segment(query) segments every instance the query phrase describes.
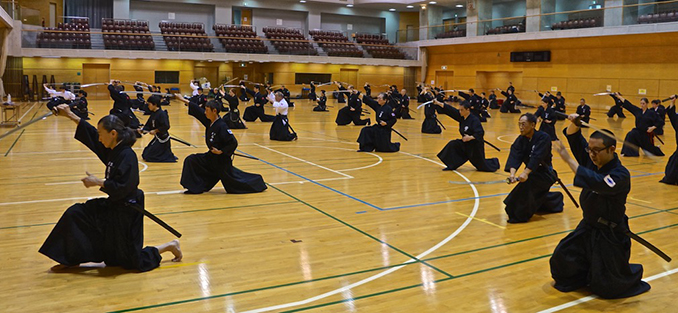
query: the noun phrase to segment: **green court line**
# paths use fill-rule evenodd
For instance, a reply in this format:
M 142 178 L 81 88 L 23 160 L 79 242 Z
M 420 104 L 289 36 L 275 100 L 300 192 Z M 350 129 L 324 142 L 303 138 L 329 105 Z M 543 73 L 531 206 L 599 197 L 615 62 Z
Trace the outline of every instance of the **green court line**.
M 454 277 L 450 274 L 422 261 L 416 257 L 407 253 L 404 251 L 386 242 L 381 240 L 354 226 L 349 224 L 338 218 L 298 198 L 272 185 L 269 185 L 270 187 L 303 204 L 328 217 L 368 237 L 382 244 L 386 245 L 390 248 L 416 261 L 420 261 L 424 264 L 445 275 L 449 277 Z
M 287 201 L 283 202 L 269 203 L 260 204 L 256 204 L 237 206 L 226 207 L 214 208 L 200 209 L 184 211 L 172 212 L 157 213 L 154 215 L 163 215 L 178 214 L 198 212 L 202 212 L 222 210 L 241 208 L 253 207 L 274 205 L 296 203 L 296 201 Z M 4 227 L 0 227 L 0 230 L 8 229 L 25 228 L 29 227 L 42 226 L 54 225 L 57 223 L 42 223 L 38 224 L 34 224 L 13 226 Z

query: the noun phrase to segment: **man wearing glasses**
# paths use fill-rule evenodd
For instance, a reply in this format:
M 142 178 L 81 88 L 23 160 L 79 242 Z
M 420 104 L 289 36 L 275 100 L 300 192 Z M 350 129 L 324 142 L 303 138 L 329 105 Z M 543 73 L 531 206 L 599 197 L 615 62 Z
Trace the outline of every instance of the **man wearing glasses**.
M 565 147 L 559 142 L 554 145 L 555 149 L 575 174 L 574 185 L 582 188 L 580 199 L 583 214 L 583 218 L 574 231 L 569 234 L 558 244 L 550 261 L 551 273 L 555 281 L 554 288 L 562 292 L 567 292 L 586 287 L 595 294 L 603 298 L 621 298 L 634 296 L 649 290 L 651 286 L 642 280 L 643 268 L 641 264 L 629 264 L 631 241 L 624 231 L 629 229 L 625 208 L 626 199 L 631 188 L 630 173 L 621 163 L 616 153 L 616 140 L 613 134 L 608 130 L 595 131 L 587 142 L 582 135 L 578 120 L 579 115 L 573 114 L 567 117 L 572 122 L 564 131 L 569 143 L 574 159 L 569 154 Z
M 552 167 L 551 137 L 544 132 L 535 130 L 536 116 L 530 113 L 526 113 L 521 116 L 519 120 L 520 135 L 512 145 L 505 168 L 506 173 L 510 171 L 509 184 L 519 183 L 504 200 L 505 210 L 509 218 L 508 223 L 527 223 L 536 212 L 549 213 L 558 213 L 563 211 L 563 195 L 559 192 L 550 192 L 550 187 L 556 182 L 557 174 Z M 517 171 L 524 162 L 525 167 L 522 173 L 516 177 Z

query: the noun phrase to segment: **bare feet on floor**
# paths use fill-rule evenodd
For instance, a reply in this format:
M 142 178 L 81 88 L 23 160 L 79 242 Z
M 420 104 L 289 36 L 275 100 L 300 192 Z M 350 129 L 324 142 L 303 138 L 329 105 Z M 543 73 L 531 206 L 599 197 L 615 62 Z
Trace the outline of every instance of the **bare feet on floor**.
M 159 251 L 160 254 L 170 251 L 174 256 L 174 258 L 170 261 L 175 262 L 179 262 L 182 260 L 183 256 L 182 251 L 181 252 L 179 241 L 175 239 L 171 241 L 156 247 Z

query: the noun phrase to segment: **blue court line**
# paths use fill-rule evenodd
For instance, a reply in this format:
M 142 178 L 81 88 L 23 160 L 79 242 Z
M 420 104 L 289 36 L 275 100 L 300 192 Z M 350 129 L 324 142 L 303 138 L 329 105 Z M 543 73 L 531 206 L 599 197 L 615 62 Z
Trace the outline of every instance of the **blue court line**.
M 378 210 L 382 211 L 383 209 L 377 206 L 342 192 L 328 186 L 322 184 L 313 180 L 279 166 L 259 158 L 259 161 L 276 168 L 298 177 L 324 188 L 339 194 L 356 201 L 364 204 Z M 255 157 L 240 150 L 236 150 L 239 152 L 246 155 L 253 157 Z
M 500 193 L 502 194 L 484 195 L 486 196 L 472 197 L 459 199 L 455 199 L 435 202 L 418 204 L 402 206 L 387 208 L 382 209 L 382 211 L 386 211 L 402 209 L 409 208 L 427 206 L 432 205 L 449 203 L 465 201 L 479 199 L 495 197 L 508 195 L 510 193 Z

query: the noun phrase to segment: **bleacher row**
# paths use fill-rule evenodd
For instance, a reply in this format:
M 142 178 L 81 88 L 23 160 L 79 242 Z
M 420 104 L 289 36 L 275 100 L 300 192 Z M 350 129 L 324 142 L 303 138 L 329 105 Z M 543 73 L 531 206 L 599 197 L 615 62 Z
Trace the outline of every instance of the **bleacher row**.
M 641 24 L 657 23 L 672 22 L 678 21 L 678 11 L 671 11 L 667 12 L 664 12 L 645 15 L 638 16 L 638 23 Z
M 563 21 L 552 24 L 551 28 L 554 30 L 570 29 L 587 28 L 598 27 L 602 26 L 601 19 L 595 18 L 588 18 L 586 19 L 574 19 L 566 21 Z
M 525 28 L 524 24 L 520 23 L 521 24 L 510 25 L 506 25 L 497 27 L 490 29 L 485 33 L 488 35 L 502 34 L 515 33 L 520 33 L 525 32 Z
M 448 38 L 465 37 L 466 35 L 466 30 L 464 29 L 462 30 L 452 30 L 441 33 L 435 36 L 435 39 Z
M 102 22 L 104 49 L 117 50 L 155 50 L 156 46 L 147 21 L 104 18 Z M 202 23 L 186 23 L 162 22 L 158 26 L 168 51 L 214 52 L 214 47 Z M 37 46 L 41 48 L 68 48 L 91 49 L 89 18 L 74 18 L 71 23 L 61 23 L 55 28 L 45 28 L 37 34 Z M 215 24 L 212 28 L 226 52 L 241 53 L 268 53 L 269 49 L 258 35 L 252 26 Z M 299 29 L 264 27 L 262 30 L 266 38 L 270 40 L 275 49 L 282 54 L 305 55 L 319 55 L 318 51 Z M 309 32 L 313 40 L 329 56 L 352 57 L 364 57 L 363 52 L 341 32 L 316 30 Z M 355 41 L 374 58 L 384 58 L 405 59 L 406 55 L 381 35 L 358 34 Z

